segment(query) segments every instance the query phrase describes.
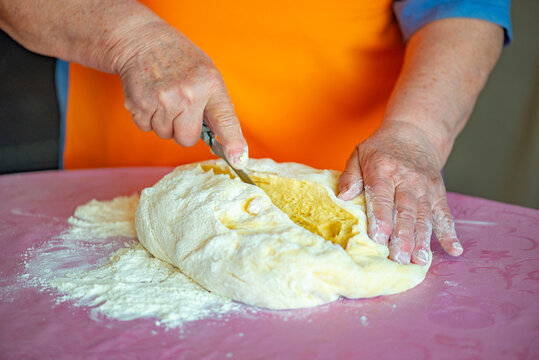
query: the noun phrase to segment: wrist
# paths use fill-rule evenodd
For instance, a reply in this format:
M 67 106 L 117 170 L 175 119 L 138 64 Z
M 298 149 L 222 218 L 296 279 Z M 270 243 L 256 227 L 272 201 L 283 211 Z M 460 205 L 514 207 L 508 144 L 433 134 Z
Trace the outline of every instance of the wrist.
M 145 13 L 144 16 L 135 15 L 128 19 L 125 19 L 106 36 L 101 52 L 101 60 L 103 68 L 109 73 L 120 74 L 130 59 L 144 51 L 152 42 L 152 33 L 160 27 L 168 27 L 169 25 L 156 16 L 148 16 Z
M 432 154 L 437 160 L 440 171 L 445 164 L 453 146 L 456 137 L 456 133 L 446 129 L 442 126 L 430 123 L 427 121 L 420 121 L 416 117 L 413 122 L 405 118 L 399 119 L 385 117 L 380 130 L 389 129 L 390 128 L 406 137 L 412 137 L 419 138 L 421 143 L 425 145 Z M 410 139 L 410 143 L 416 143 L 415 139 Z

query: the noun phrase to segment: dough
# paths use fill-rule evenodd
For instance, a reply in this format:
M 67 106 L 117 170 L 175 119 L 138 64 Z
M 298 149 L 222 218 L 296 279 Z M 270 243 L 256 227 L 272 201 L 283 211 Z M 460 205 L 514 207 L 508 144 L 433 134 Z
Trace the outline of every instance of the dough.
M 387 247 L 375 243 L 366 235 L 367 222 L 363 195 L 350 202 L 339 200 L 335 194 L 339 172 L 329 170 L 319 170 L 295 163 L 277 163 L 268 159 L 250 159 L 247 170 L 259 187 L 246 184 L 234 176 L 222 160 L 210 161 L 180 166 L 153 186 L 142 191 L 136 215 L 136 229 L 139 240 L 154 256 L 175 266 L 207 290 L 247 304 L 274 309 L 283 309 L 315 306 L 333 301 L 342 296 L 349 298 L 364 298 L 397 293 L 412 288 L 424 279 L 429 266 L 401 265 L 389 260 Z

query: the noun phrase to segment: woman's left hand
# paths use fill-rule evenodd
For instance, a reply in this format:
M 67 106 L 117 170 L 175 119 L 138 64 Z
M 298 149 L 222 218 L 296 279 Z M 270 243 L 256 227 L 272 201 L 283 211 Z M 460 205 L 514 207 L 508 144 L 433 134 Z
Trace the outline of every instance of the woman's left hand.
M 348 160 L 346 167 L 339 180 L 339 197 L 344 200 L 351 200 L 365 190 L 368 224 L 368 236 L 378 243 L 388 245 L 391 259 L 402 264 L 414 263 L 425 266 L 429 260 L 431 235 L 433 230 L 445 251 L 450 255 L 457 256 L 464 252 L 455 231 L 453 218 L 446 199 L 446 192 L 441 172 L 444 160 L 434 144 L 430 135 L 416 125 L 399 121 L 386 121 L 373 135 L 357 146 Z

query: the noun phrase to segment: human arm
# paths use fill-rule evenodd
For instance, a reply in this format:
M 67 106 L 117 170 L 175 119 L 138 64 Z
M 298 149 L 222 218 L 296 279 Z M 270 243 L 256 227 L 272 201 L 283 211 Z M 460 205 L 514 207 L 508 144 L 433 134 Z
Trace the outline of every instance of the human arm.
M 237 167 L 243 167 L 247 159 L 247 145 L 241 133 L 240 126 L 220 73 L 207 55 L 182 34 L 167 24 L 145 6 L 134 0 L 64 0 L 58 1 L 0 0 L 0 27 L 29 50 L 75 62 L 105 72 L 119 74 L 123 85 L 126 108 L 132 113 L 135 124 L 145 131 L 153 130 L 161 138 L 173 138 L 184 147 L 194 145 L 199 139 L 203 117 L 207 121 L 223 143 L 228 158 Z
M 433 229 L 443 248 L 450 254 L 456 256 L 462 254 L 462 247 L 458 241 L 454 228 L 454 222 L 448 206 L 441 172 L 457 136 L 469 118 L 476 100 L 498 58 L 503 45 L 504 35 L 502 28 L 495 24 L 477 19 L 449 18 L 434 21 L 417 31 L 408 41 L 402 70 L 389 102 L 381 127 L 369 138 L 357 146 L 349 159 L 345 170 L 339 180 L 340 197 L 344 199 L 354 198 L 365 188 L 370 237 L 381 244 L 389 244 L 390 258 L 400 263 L 427 264 L 431 233 Z

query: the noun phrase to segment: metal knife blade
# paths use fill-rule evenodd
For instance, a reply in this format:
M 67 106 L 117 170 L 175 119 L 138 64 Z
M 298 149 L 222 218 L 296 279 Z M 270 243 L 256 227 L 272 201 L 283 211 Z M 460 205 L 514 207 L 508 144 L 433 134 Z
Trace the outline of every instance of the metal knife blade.
M 204 121 L 203 124 L 201 135 L 202 140 L 209 146 L 213 154 L 217 155 L 225 161 L 229 166 L 238 176 L 242 181 L 248 184 L 256 185 L 253 180 L 249 177 L 245 171 L 238 169 L 234 168 L 229 162 L 225 154 L 221 144 L 215 137 L 215 136 L 209 127 L 208 127 Z

